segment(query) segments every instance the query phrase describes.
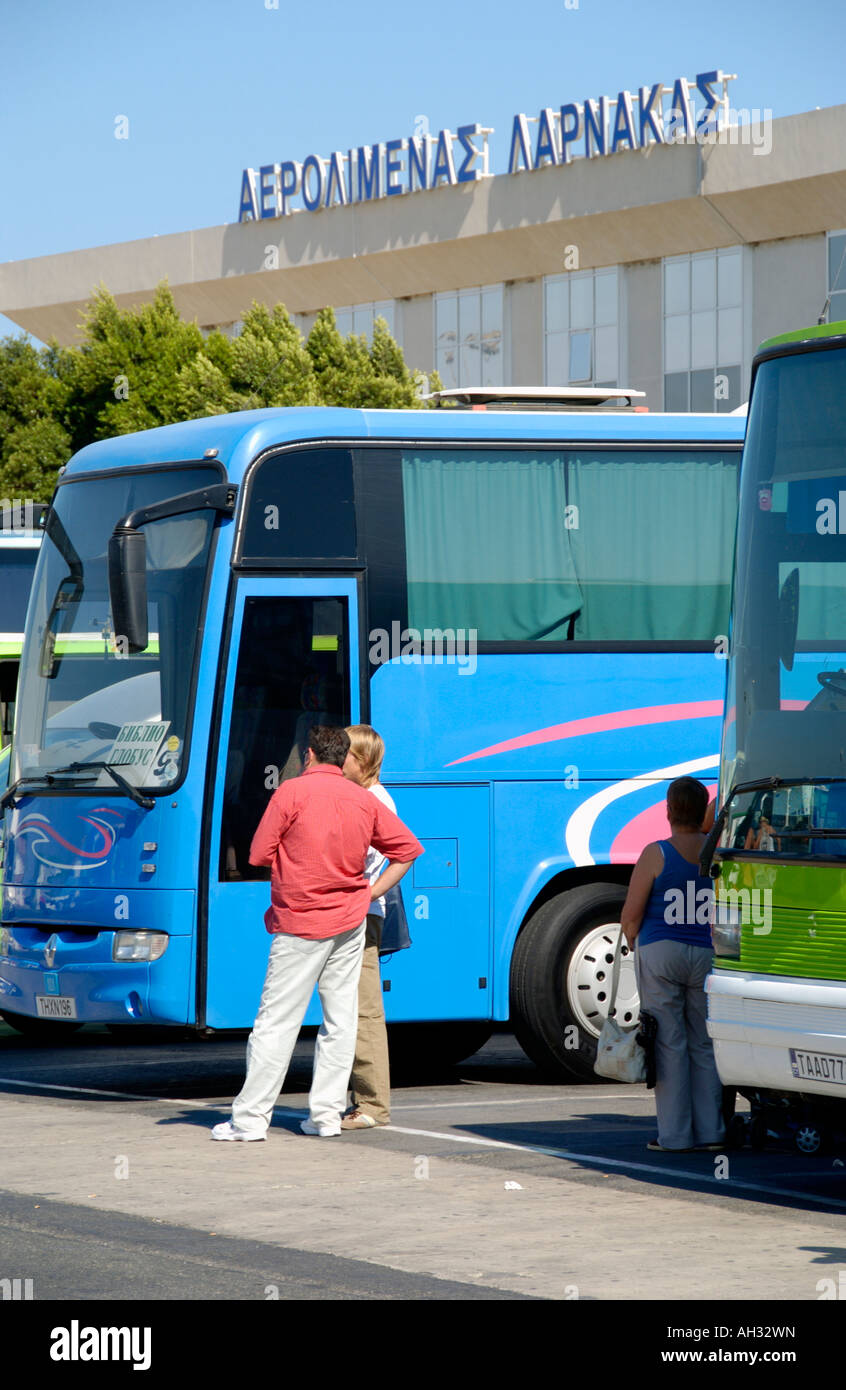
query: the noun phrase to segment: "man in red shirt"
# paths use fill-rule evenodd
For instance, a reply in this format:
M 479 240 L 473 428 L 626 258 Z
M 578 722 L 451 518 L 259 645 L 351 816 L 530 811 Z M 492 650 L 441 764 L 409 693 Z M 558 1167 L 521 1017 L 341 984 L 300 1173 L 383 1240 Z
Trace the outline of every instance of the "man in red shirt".
M 232 1120 L 214 1126 L 212 1137 L 217 1140 L 264 1140 L 314 986 L 318 987 L 324 1018 L 317 1037 L 309 1116 L 300 1126 L 305 1133 L 325 1137 L 340 1134 L 357 1034 L 357 992 L 369 904 L 399 882 L 423 847 L 392 812 L 368 791 L 343 776 L 342 769 L 350 744 L 344 728 L 312 727 L 303 776 L 284 782 L 273 795 L 251 844 L 250 863 L 272 867 L 271 903 L 264 922 L 273 939 L 259 1011 L 247 1047 L 247 1077 L 232 1106 Z M 371 844 L 389 859 L 388 868 L 373 885 L 368 884 L 363 872 L 367 849 Z

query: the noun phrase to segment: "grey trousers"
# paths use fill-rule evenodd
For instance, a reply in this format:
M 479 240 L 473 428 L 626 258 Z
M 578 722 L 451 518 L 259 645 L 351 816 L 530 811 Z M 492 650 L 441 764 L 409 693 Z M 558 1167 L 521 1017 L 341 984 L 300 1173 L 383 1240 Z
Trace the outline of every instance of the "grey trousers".
M 635 963 L 641 1006 L 657 1019 L 655 1094 L 660 1145 L 670 1149 L 682 1149 L 721 1141 L 725 1132 L 721 1109 L 722 1089 L 706 1024 L 707 1002 L 703 984 L 711 966 L 712 950 L 668 940 L 663 940 L 636 947 Z

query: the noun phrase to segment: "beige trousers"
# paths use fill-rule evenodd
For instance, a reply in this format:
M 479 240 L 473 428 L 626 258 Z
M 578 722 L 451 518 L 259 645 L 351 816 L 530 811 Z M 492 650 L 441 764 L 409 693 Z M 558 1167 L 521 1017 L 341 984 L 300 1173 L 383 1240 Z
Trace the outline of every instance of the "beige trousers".
M 350 1086 L 353 1104 L 381 1124 L 388 1123 L 390 1118 L 390 1080 L 388 1046 L 382 994 L 379 955 L 383 918 L 369 914 L 366 920 L 365 944 L 358 993 L 358 1030 Z

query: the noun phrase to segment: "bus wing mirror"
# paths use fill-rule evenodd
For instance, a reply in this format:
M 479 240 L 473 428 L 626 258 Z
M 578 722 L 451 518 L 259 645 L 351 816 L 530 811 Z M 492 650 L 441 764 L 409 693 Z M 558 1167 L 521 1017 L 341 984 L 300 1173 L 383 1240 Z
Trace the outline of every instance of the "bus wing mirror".
M 147 614 L 146 557 L 146 540 L 143 532 L 130 527 L 118 527 L 108 541 L 108 576 L 113 628 L 116 646 L 125 645 L 126 655 L 141 652 L 147 648 L 149 638 Z
M 780 661 L 788 672 L 793 668 L 798 628 L 800 579 L 798 568 L 794 568 L 784 581 L 779 595 L 778 616 L 778 633 Z

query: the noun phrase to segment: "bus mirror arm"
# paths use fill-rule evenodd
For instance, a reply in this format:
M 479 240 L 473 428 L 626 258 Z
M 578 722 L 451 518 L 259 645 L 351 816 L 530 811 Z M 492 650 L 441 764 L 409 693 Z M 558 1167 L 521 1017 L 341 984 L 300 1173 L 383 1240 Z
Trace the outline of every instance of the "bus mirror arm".
M 714 877 L 713 868 L 713 854 L 720 837 L 726 819 L 728 804 L 728 799 L 717 815 L 700 853 L 699 864 L 700 874 L 705 877 Z
M 140 528 L 159 520 L 208 509 L 230 515 L 234 512 L 238 489 L 234 483 L 221 483 L 176 496 L 150 506 L 136 509 L 119 520 L 108 543 L 108 572 L 110 599 L 115 640 L 122 639 L 128 655 L 144 651 L 149 641 L 147 614 L 146 567 L 146 540 Z

